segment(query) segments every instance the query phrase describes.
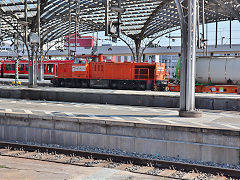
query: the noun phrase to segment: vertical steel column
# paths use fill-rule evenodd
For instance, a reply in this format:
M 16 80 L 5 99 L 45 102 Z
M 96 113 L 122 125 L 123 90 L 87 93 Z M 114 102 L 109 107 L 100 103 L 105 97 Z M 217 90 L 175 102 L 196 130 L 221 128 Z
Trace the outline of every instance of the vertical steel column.
M 181 31 L 182 40 L 181 41 L 182 45 L 181 46 L 181 68 L 180 101 L 180 107 L 179 116 L 186 117 L 201 117 L 201 112 L 195 110 L 195 72 L 196 50 L 196 33 L 197 17 L 196 12 L 197 14 L 197 0 L 175 0 L 180 19 Z
M 76 0 L 76 9 L 75 14 L 76 12 L 75 23 L 75 52 L 77 56 L 77 41 L 79 33 L 79 23 L 80 9 L 80 0 Z
M 30 55 L 31 59 L 31 62 L 29 68 L 29 70 L 31 78 L 31 82 L 29 83 L 29 87 L 34 87 L 36 85 L 35 76 L 35 65 L 34 65 L 35 63 L 34 58 L 35 60 L 34 54 L 35 56 L 35 45 L 31 44 L 31 57 Z
M 69 17 L 69 26 L 68 39 L 68 54 L 69 58 L 71 54 L 70 46 L 70 42 L 71 38 L 70 39 L 71 31 L 71 3 L 70 2 L 72 1 L 68 0 L 69 8 L 69 15 L 68 13 Z
M 198 12 L 196 12 L 197 16 L 197 26 L 196 24 L 197 30 L 197 45 L 200 50 L 201 46 L 201 40 L 202 40 L 200 36 L 200 5 L 198 0 L 197 5 L 196 11 Z
M 215 48 L 217 48 L 218 44 L 218 38 L 217 40 L 218 36 L 218 9 L 216 12 L 216 28 L 215 41 Z
M 180 112 L 186 110 L 185 105 L 186 107 L 186 71 L 187 53 L 187 45 L 188 41 L 187 38 L 188 38 L 187 33 L 187 18 L 185 18 L 187 15 L 185 11 L 187 10 L 187 5 L 186 0 L 185 1 L 175 0 L 179 16 L 181 29 L 181 70 L 180 81 L 181 79 L 180 86 Z M 184 9 L 183 7 L 184 5 Z
M 207 42 L 205 36 L 205 0 L 202 0 L 202 39 L 203 43 Z M 203 47 L 203 55 L 207 54 L 206 53 L 206 49 L 205 51 L 206 47 L 207 46 Z
M 197 0 L 188 0 L 188 43 L 187 62 L 187 68 L 186 87 L 186 111 L 194 111 L 195 109 L 195 71 L 196 51 L 196 10 Z
M 25 39 L 25 44 L 27 47 L 28 39 L 28 24 L 27 26 L 28 19 L 27 12 L 28 14 L 27 0 L 25 0 L 24 3 L 24 13 L 26 26 L 25 27 L 25 35 L 24 33 Z M 28 76 L 29 84 L 27 85 L 32 86 L 33 82 L 33 73 L 30 67 L 31 67 L 31 61 L 33 57 L 30 55 L 28 57 Z
M 75 54 L 77 50 L 77 30 L 78 22 L 77 24 L 78 14 L 78 0 L 75 0 Z
M 0 14 L 0 36 L 2 33 L 2 28 L 1 30 L 2 22 L 1 24 L 2 14 Z
M 202 0 L 202 37 L 204 41 L 205 39 L 205 0 Z
M 117 35 L 119 39 L 121 32 L 121 23 L 122 25 L 121 18 L 121 13 L 118 13 L 118 24 L 119 22 L 118 29 L 119 27 L 118 31 L 118 35 Z M 122 0 L 118 0 L 118 7 L 121 8 L 121 6 Z
M 109 0 L 105 0 L 105 36 L 108 36 L 109 34 L 109 13 L 108 15 L 109 11 Z
M 230 12 L 230 48 L 232 48 L 232 14 Z
M 205 55 L 208 56 L 208 23 L 206 21 L 206 46 Z
M 33 76 L 33 86 L 36 86 L 37 85 L 38 69 L 39 52 L 40 46 L 40 40 L 38 43 L 38 44 L 33 43 L 33 48 L 32 48 L 34 51 L 33 62 L 32 66 Z M 37 26 L 36 33 L 38 30 L 38 39 L 39 41 L 40 39 L 40 35 L 39 37 L 40 31 L 40 0 L 37 0 Z
M 35 68 L 38 69 L 39 69 L 39 73 L 38 80 L 40 81 L 44 80 L 44 68 L 42 56 L 42 50 L 41 35 L 41 18 L 40 20 L 41 14 L 40 15 L 41 11 L 40 10 L 41 6 L 41 2 L 42 1 L 38 0 L 38 7 L 37 5 L 38 13 L 38 31 L 39 43 L 38 50 L 39 54 L 39 58 L 38 59 L 40 64 L 39 68 Z
M 19 78 L 19 70 L 18 72 L 19 68 L 18 70 L 19 64 L 19 59 L 20 55 L 19 50 L 19 37 L 17 34 L 15 37 L 15 43 L 14 44 L 16 49 L 15 49 L 17 53 L 17 56 L 15 60 L 15 86 L 18 86 Z

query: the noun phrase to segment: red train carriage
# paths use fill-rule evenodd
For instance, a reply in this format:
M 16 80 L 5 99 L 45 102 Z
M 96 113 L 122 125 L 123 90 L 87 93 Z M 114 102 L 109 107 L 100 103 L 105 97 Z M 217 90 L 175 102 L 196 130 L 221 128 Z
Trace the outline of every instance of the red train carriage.
M 3 75 L 3 71 L 4 73 L 3 69 L 3 65 L 2 65 L 4 61 L 5 60 L 0 60 L 0 77 L 4 76 Z
M 0 72 L 1 72 L 0 76 L 3 77 L 9 77 L 11 78 L 15 77 L 15 61 L 13 60 L 2 60 L 0 63 L 1 70 Z M 46 79 L 50 79 L 54 77 L 57 69 L 57 67 L 60 62 L 63 62 L 60 60 L 50 60 L 44 62 L 44 78 Z M 28 76 L 28 61 L 26 60 L 20 60 L 19 63 L 19 77 L 22 78 L 27 78 Z M 65 62 L 74 62 L 71 60 L 69 60 Z
M 120 89 L 136 89 L 147 90 L 153 89 L 154 85 L 158 86 L 160 90 L 164 90 L 167 85 L 164 80 L 165 80 L 165 64 L 159 63 L 155 63 L 151 64 L 147 63 L 122 63 L 106 62 L 102 62 L 102 56 L 96 57 L 92 56 L 75 60 L 73 63 L 59 63 L 58 68 L 58 72 L 55 78 L 52 79 L 52 83 L 56 86 L 77 87 L 105 88 Z

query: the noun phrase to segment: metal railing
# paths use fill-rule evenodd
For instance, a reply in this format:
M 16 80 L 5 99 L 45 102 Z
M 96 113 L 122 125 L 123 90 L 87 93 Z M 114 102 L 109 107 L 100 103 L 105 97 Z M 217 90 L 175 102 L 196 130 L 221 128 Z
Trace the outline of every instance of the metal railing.
M 138 80 L 149 80 L 150 78 L 149 68 L 135 68 L 135 79 Z

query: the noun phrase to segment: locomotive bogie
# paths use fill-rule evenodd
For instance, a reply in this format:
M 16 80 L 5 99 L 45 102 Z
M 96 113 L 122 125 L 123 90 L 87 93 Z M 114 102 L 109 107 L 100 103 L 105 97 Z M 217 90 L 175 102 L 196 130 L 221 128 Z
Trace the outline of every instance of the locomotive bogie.
M 154 88 L 154 82 L 157 85 L 159 90 L 164 90 L 164 86 L 165 88 L 167 85 L 167 83 L 157 83 L 152 80 L 147 80 L 149 81 L 143 80 L 117 80 L 97 79 L 79 79 L 62 78 L 55 79 L 57 78 L 53 79 L 52 78 L 52 82 L 55 87 L 67 87 L 86 88 L 95 88 L 112 89 L 139 90 L 153 90 Z

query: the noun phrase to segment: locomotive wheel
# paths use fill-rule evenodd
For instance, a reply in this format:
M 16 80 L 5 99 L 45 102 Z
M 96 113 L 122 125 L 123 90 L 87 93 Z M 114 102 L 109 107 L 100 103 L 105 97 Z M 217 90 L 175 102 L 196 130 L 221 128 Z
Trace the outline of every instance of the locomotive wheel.
M 82 85 L 80 81 L 76 81 L 75 83 L 75 87 L 79 88 L 83 87 L 80 85 Z
M 66 81 L 65 84 L 66 87 L 71 88 L 72 86 L 72 82 L 70 81 Z
M 54 80 L 53 83 L 54 88 L 55 87 L 59 87 L 60 86 L 60 82 L 58 80 Z
M 110 85 L 109 85 L 111 89 L 117 89 L 117 83 L 115 82 L 110 81 Z
M 65 87 L 65 83 L 64 80 L 62 81 L 60 81 L 59 86 L 61 87 Z
M 144 82 L 140 84 L 140 90 L 146 90 L 146 84 Z
M 90 87 L 89 86 L 89 83 L 86 81 L 82 81 L 81 83 L 81 87 L 86 88 Z

